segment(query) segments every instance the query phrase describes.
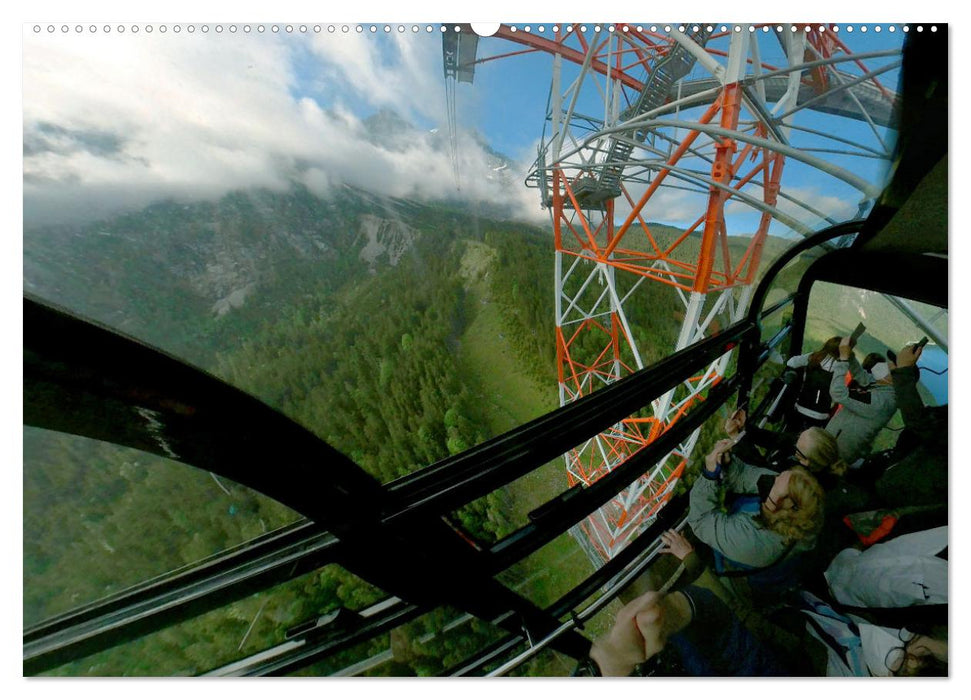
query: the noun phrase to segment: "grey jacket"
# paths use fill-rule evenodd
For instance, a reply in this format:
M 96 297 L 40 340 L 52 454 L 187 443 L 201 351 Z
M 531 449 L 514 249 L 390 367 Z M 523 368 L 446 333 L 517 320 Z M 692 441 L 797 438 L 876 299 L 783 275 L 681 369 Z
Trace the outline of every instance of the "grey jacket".
M 896 411 L 897 405 L 894 387 L 890 385 L 871 384 L 869 388 L 868 400 L 861 400 L 850 396 L 849 390 L 845 383 L 845 374 L 849 370 L 854 378 L 863 378 L 867 377 L 854 356 L 848 361 L 836 361 L 833 366 L 833 377 L 830 387 L 830 395 L 834 402 L 841 404 L 841 408 L 826 425 L 826 430 L 836 438 L 840 456 L 848 465 L 860 458 L 868 455 L 874 440 L 878 433 L 888 422 Z
M 718 482 L 699 476 L 692 487 L 689 499 L 688 523 L 697 538 L 733 561 L 753 567 L 762 567 L 774 563 L 787 550 L 787 544 L 782 536 L 764 527 L 758 520 L 756 515 L 742 512 L 729 515 L 720 510 L 719 493 L 720 486 Z M 757 481 L 762 475 L 778 476 L 774 471 L 751 466 L 733 456 L 730 463 L 725 469 L 722 484 L 729 492 L 737 494 L 757 494 Z M 797 545 L 794 549 L 802 550 L 806 547 Z

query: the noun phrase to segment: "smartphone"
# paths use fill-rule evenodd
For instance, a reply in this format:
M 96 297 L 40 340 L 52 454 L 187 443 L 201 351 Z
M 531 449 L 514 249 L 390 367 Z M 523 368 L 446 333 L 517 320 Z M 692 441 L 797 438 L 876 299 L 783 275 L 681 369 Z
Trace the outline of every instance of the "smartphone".
M 857 326 L 853 332 L 850 337 L 850 345 L 855 344 L 865 331 L 865 326 L 861 321 Z
M 921 349 L 927 344 L 928 340 L 929 340 L 927 336 L 924 336 L 917 344 L 915 348 L 915 350 L 917 349 Z

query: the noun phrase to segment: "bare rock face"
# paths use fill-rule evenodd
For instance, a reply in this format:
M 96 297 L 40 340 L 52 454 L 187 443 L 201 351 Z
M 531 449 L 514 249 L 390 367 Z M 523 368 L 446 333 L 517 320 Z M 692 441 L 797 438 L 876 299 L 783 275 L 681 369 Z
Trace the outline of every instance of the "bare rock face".
M 245 302 L 247 297 L 256 287 L 255 283 L 250 283 L 244 287 L 234 290 L 228 295 L 215 303 L 212 308 L 213 313 L 217 316 L 223 316 L 232 309 L 242 307 Z
M 396 266 L 404 253 L 411 248 L 416 238 L 416 232 L 401 220 L 397 219 L 380 218 L 373 215 L 367 214 L 360 217 L 359 233 L 356 244 L 363 244 L 359 254 L 359 258 L 369 264 L 372 273 L 384 255 L 389 265 Z

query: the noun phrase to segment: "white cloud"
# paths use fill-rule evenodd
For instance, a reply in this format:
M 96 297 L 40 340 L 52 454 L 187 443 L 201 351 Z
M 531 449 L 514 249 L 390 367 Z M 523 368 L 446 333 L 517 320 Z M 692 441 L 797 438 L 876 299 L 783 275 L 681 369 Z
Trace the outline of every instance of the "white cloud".
M 653 221 L 686 227 L 692 224 L 704 210 L 706 199 L 704 194 L 661 186 L 651 196 L 640 212 L 641 217 L 646 221 Z M 631 210 L 625 197 L 616 199 L 615 217 L 620 218 L 628 216 Z M 639 201 L 649 185 L 641 184 L 636 186 L 628 185 L 629 194 L 635 202 Z
M 437 123 L 444 121 L 445 109 L 442 69 L 441 39 L 439 35 L 413 34 L 370 35 L 366 33 L 333 34 L 319 35 L 312 40 L 311 49 L 326 65 L 326 80 L 335 83 L 376 107 L 389 107 L 406 116 L 420 115 Z
M 344 35 L 295 36 L 174 34 L 109 35 L 24 34 L 24 192 L 26 224 L 101 215 L 115 207 L 139 207 L 163 197 L 212 198 L 235 188 L 283 188 L 297 178 L 320 194 L 342 181 L 394 196 L 437 199 L 456 194 L 455 178 L 447 149 L 435 145 L 433 135 L 418 130 L 404 146 L 383 147 L 365 139 L 362 117 L 379 108 L 393 108 L 405 117 L 445 121 L 439 44 L 433 37 Z M 525 205 L 524 216 L 536 217 L 539 197 L 519 184 L 512 194 L 489 175 L 487 156 L 472 138 L 459 134 L 462 194 L 490 202 Z M 328 95 L 340 96 L 332 105 L 317 102 Z

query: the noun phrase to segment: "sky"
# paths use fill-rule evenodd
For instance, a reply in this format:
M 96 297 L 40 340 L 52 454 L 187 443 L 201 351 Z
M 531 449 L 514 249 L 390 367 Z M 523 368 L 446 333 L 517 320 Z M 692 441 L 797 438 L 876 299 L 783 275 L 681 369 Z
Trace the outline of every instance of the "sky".
M 511 204 L 516 217 L 539 223 L 548 221 L 536 190 L 522 186 L 544 131 L 553 59 L 547 54 L 511 57 L 479 64 L 474 83 L 456 85 L 456 113 L 459 172 L 453 170 L 443 138 L 448 132 L 440 25 L 425 23 L 182 23 L 40 22 L 23 26 L 24 225 L 73 222 L 101 217 L 121 208 L 139 208 L 159 198 L 213 199 L 230 190 L 263 187 L 283 189 L 296 179 L 324 197 L 341 181 L 402 198 L 439 199 L 456 194 L 486 202 Z M 860 193 L 797 162 L 789 163 L 783 190 L 842 220 L 858 210 Z M 664 189 L 651 202 L 648 219 L 686 226 L 704 210 L 706 196 Z M 364 119 L 388 108 L 419 128 L 406 143 L 393 148 L 366 140 Z M 867 125 L 807 113 L 796 118 L 805 125 L 872 140 Z M 840 36 L 858 51 L 900 45 L 901 34 L 844 34 Z M 511 186 L 492 176 L 482 141 L 514 161 Z M 731 232 L 751 233 L 759 215 L 741 202 L 728 206 Z M 605 107 L 592 79 L 587 80 L 576 110 L 602 117 Z M 494 37 L 479 42 L 479 58 L 523 50 L 520 46 Z M 776 40 L 767 35 L 760 40 L 763 60 L 781 66 L 783 59 Z M 847 164 L 870 179 L 880 178 L 869 162 Z M 532 24 L 531 31 L 551 36 L 551 25 Z M 563 83 L 568 84 L 578 69 L 567 63 Z M 679 116 L 688 122 L 700 112 L 696 108 Z M 794 206 L 783 201 L 779 209 L 793 214 Z M 824 156 L 843 165 L 838 156 Z
M 167 29 L 124 34 L 73 30 L 68 33 L 24 30 L 24 202 L 26 223 L 43 222 L 55 213 L 62 217 L 95 215 L 121 205 L 137 207 L 159 197 L 212 198 L 234 188 L 284 188 L 295 178 L 323 195 L 341 181 L 396 196 L 435 199 L 457 187 L 447 151 L 431 147 L 431 129 L 444 128 L 444 83 L 441 76 L 441 37 L 436 33 L 376 35 L 308 30 L 306 34 L 256 30 L 231 32 L 228 24 L 223 33 Z M 386 148 L 365 140 L 363 120 L 380 109 L 392 109 L 412 123 L 426 126 L 403 148 Z M 470 140 L 461 145 L 462 168 L 472 173 L 486 168 L 486 153 Z M 462 183 L 467 194 L 488 201 L 504 196 L 488 181 L 466 178 Z

